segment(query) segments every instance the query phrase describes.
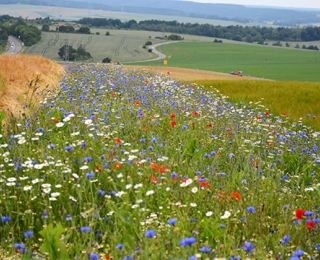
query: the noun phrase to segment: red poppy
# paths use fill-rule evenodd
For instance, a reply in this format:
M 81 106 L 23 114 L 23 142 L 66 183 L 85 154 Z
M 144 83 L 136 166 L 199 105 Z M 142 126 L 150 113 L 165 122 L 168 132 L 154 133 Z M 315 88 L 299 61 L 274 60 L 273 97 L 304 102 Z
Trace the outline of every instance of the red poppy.
M 122 165 L 119 161 L 116 165 L 116 168 L 119 169 L 123 166 Z
M 118 143 L 122 143 L 122 140 L 119 138 L 115 138 L 115 142 Z
M 193 84 L 192 86 L 193 90 L 195 87 Z
M 193 130 L 195 126 L 194 122 L 193 121 L 192 124 L 191 123 Z
M 170 72 L 168 70 L 167 74 L 170 75 Z
M 60 122 L 60 118 L 57 117 L 53 119 L 53 122 L 56 123 Z
M 147 85 L 149 82 L 148 80 L 145 81 Z
M 310 231 L 316 226 L 316 224 L 314 220 L 311 221 L 307 223 L 306 224 L 306 225 Z
M 139 100 L 135 102 L 136 105 L 140 105 L 141 102 Z
M 283 117 L 284 116 L 287 116 L 287 113 L 286 112 L 282 112 Z
M 155 183 L 159 182 L 158 181 L 158 178 L 152 175 L 151 181 Z
M 173 127 L 178 124 L 174 121 L 172 121 L 171 124 L 172 128 Z
M 269 111 L 266 111 L 265 114 L 268 115 L 269 115 Z
M 193 114 L 194 116 L 198 116 L 200 114 L 196 111 L 194 111 Z
M 170 115 L 170 118 L 175 118 L 176 116 L 174 113 Z
M 232 194 L 231 195 L 237 199 L 239 201 L 241 201 L 241 195 L 237 192 L 232 192 Z
M 232 135 L 231 131 L 226 132 L 228 133 L 228 136 L 232 136 Z
M 213 127 L 213 123 L 212 125 L 211 123 L 207 125 L 208 127 L 212 128 Z
M 211 185 L 208 183 L 204 181 L 202 182 L 200 182 L 201 187 L 211 188 Z
M 111 94 L 114 98 L 116 95 L 115 91 L 114 93 Z
M 298 209 L 297 211 L 296 209 L 296 218 L 300 220 L 302 219 L 306 211 L 302 209 Z
M 158 171 L 159 169 L 158 165 L 156 163 L 152 163 L 151 166 L 154 171 Z
M 165 165 L 160 165 L 160 170 L 159 168 L 160 173 L 165 173 L 168 169 L 169 168 Z
M 257 116 L 257 119 L 261 119 L 262 118 L 259 114 L 259 116 Z

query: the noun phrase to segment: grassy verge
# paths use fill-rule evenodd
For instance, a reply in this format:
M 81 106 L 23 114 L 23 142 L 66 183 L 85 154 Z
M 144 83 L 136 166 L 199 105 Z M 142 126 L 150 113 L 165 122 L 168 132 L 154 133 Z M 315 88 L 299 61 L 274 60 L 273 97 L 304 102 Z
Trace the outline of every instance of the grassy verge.
M 253 102 L 259 106 L 262 113 L 268 111 L 277 115 L 285 114 L 296 121 L 300 120 L 304 123 L 316 129 L 320 130 L 320 124 L 319 120 L 320 114 L 320 83 L 304 82 L 290 82 L 268 81 L 254 81 L 250 80 L 246 81 L 227 81 L 225 80 L 221 81 L 216 80 L 212 81 L 196 81 L 197 84 L 202 85 L 208 90 L 216 88 L 223 94 L 228 96 L 232 103 L 236 103 L 243 102 L 248 105 Z

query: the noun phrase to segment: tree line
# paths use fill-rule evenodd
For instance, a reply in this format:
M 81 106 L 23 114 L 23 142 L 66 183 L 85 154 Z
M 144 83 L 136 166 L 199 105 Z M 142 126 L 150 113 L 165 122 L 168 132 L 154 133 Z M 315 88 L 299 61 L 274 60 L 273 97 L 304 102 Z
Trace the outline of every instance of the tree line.
M 90 26 L 123 29 L 130 29 L 151 31 L 168 32 L 194 35 L 212 37 L 249 42 L 262 42 L 266 40 L 285 41 L 313 41 L 320 40 L 320 27 L 293 28 L 287 27 L 281 27 L 275 28 L 271 27 L 249 26 L 232 25 L 228 26 L 213 25 L 209 24 L 187 23 L 182 23 L 174 21 L 147 20 L 138 22 L 134 20 L 131 20 L 124 22 L 118 19 L 94 18 L 83 18 L 78 21 L 79 24 Z
M 24 45 L 26 46 L 30 46 L 36 44 L 41 38 L 41 30 L 40 30 L 36 27 L 32 25 L 27 24 L 24 19 L 20 18 L 14 18 L 8 15 L 4 15 L 0 16 L 0 45 L 5 46 L 6 46 L 8 40 L 8 36 L 11 35 L 16 37 L 23 41 Z

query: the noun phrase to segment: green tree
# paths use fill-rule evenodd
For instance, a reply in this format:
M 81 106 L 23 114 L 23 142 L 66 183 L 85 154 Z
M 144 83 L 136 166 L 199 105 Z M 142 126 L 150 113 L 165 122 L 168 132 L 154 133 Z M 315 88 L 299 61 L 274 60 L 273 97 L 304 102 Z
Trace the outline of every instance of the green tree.
M 88 27 L 83 26 L 79 28 L 78 32 L 84 34 L 90 34 L 91 32 L 90 33 L 90 28 Z
M 102 62 L 103 63 L 110 63 L 111 62 L 111 58 L 107 57 L 103 59 Z
M 42 31 L 47 32 L 49 31 L 50 27 L 48 24 L 44 24 L 42 27 Z

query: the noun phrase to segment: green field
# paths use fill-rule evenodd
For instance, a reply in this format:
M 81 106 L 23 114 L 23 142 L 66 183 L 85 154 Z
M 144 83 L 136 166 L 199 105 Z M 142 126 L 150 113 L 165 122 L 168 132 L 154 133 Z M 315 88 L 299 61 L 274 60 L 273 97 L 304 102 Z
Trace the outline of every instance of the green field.
M 306 51 L 262 46 L 238 44 L 200 43 L 181 42 L 181 43 L 159 46 L 158 50 L 167 54 L 168 66 L 190 68 L 215 71 L 228 73 L 232 71 L 243 71 L 244 75 L 275 80 L 292 81 L 310 81 L 315 82 L 320 81 L 320 53 L 313 51 Z M 163 60 L 143 63 L 144 65 L 163 66 Z
M 94 32 L 100 31 L 100 35 L 92 35 L 60 33 L 43 32 L 41 41 L 37 44 L 26 50 L 26 54 L 31 54 L 42 55 L 47 58 L 59 60 L 58 51 L 61 47 L 68 43 L 71 46 L 76 49 L 81 45 L 89 52 L 93 58 L 89 61 L 97 62 L 101 62 L 103 58 L 108 57 L 117 62 L 136 61 L 154 58 L 153 54 L 142 48 L 143 45 L 149 40 L 149 36 L 157 34 L 150 32 L 142 32 L 138 33 L 134 31 L 110 31 L 111 36 L 105 36 L 107 29 L 95 30 Z M 160 42 L 162 40 L 152 39 L 153 44 Z M 162 35 L 158 33 L 157 35 Z

